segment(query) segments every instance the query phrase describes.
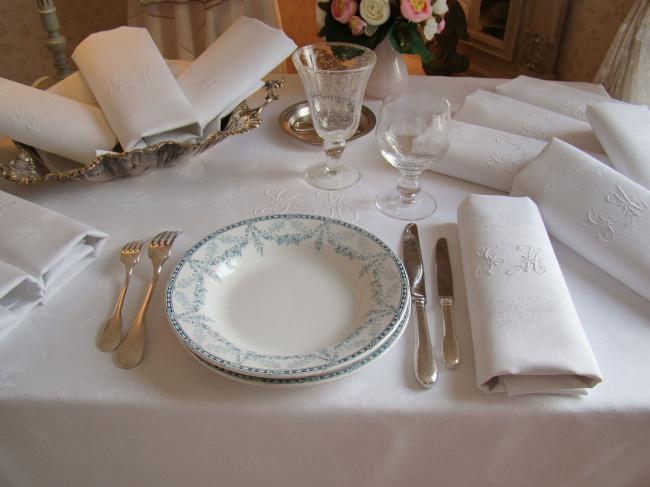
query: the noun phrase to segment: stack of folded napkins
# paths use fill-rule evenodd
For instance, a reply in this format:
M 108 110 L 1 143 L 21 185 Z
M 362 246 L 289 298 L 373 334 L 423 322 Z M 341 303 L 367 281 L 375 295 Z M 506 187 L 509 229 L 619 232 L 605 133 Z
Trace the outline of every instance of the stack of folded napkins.
M 466 97 L 465 102 L 454 116 L 451 129 L 450 148 L 443 158 L 430 169 L 437 172 L 508 192 L 511 188 L 514 176 L 536 157 L 551 139 L 556 138 L 568 143 L 605 163 L 613 165 L 616 169 L 640 184 L 650 188 L 650 109 L 644 105 L 634 105 L 609 98 L 604 91 L 597 93 L 569 87 L 560 83 L 522 76 L 495 86 L 495 93 L 479 90 Z
M 572 88 L 553 82 L 522 76 L 496 86 L 494 93 L 480 89 L 467 97 L 452 121 L 449 150 L 442 159 L 431 167 L 433 171 L 477 183 L 506 192 L 510 191 L 515 174 L 535 158 L 553 137 L 558 137 L 605 160 L 603 148 L 587 120 L 586 111 L 589 104 L 607 102 L 611 99 L 604 94 L 597 94 Z
M 601 381 L 599 369 L 580 323 L 548 237 L 547 232 L 645 298 L 650 301 L 650 111 L 647 106 L 633 105 L 543 80 L 521 77 L 495 87 L 497 94 L 479 90 L 468 97 L 452 122 L 450 150 L 432 170 L 510 192 L 511 197 L 471 195 L 458 209 L 458 225 L 479 388 L 489 393 L 503 392 L 512 395 L 534 393 L 583 394 Z M 595 158 L 603 158 L 603 148 L 615 170 Z
M 604 94 L 598 94 L 574 88 L 555 82 L 524 76 L 519 77 L 498 85 L 495 88 L 496 93 L 511 98 L 548 110 L 562 114 L 587 123 L 586 109 L 589 104 L 612 100 Z
M 142 147 L 166 140 L 189 141 L 218 127 L 218 121 L 244 99 L 261 86 L 261 78 L 292 53 L 296 46 L 283 32 L 254 19 L 241 17 L 198 58 L 187 66 L 176 67 L 166 64 L 147 30 L 141 28 L 123 27 L 90 35 L 73 52 L 72 57 L 79 68 L 79 75 L 46 92 L 0 78 L 0 134 L 51 153 L 82 163 L 94 161 L 97 151 L 112 150 L 118 140 L 123 150 Z M 172 72 L 177 67 L 178 77 Z
M 0 191 L 0 276 L 0 338 L 8 334 L 35 305 L 44 302 L 71 278 L 77 274 L 97 256 L 103 245 L 107 235 L 68 217 L 46 209 L 7 193 Z
M 547 141 L 554 137 L 564 140 L 586 151 L 602 153 L 603 149 L 588 123 L 566 115 L 543 108 L 509 97 L 483 90 L 478 90 L 466 98 L 459 111 L 454 115 L 454 119 L 463 122 L 470 123 Z
M 601 375 L 592 351 L 581 325 L 538 209 L 530 199 L 499 196 L 470 195 L 460 206 L 458 212 L 458 228 L 472 334 L 478 387 L 488 393 L 505 393 L 512 395 L 543 393 L 581 395 L 601 381 Z

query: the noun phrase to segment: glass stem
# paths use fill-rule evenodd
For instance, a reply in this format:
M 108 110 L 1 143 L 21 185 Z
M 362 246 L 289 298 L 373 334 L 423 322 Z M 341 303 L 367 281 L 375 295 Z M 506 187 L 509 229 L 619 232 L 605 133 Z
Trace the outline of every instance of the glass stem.
M 420 173 L 414 172 L 402 172 L 397 184 L 397 189 L 400 195 L 400 200 L 406 204 L 411 204 L 415 203 L 417 194 L 421 191 L 421 185 L 418 178 Z
M 328 174 L 333 176 L 338 174 L 340 170 L 341 163 L 340 159 L 342 154 L 345 147 L 345 141 L 331 141 L 325 140 L 323 147 L 327 157 L 325 163 L 327 175 Z

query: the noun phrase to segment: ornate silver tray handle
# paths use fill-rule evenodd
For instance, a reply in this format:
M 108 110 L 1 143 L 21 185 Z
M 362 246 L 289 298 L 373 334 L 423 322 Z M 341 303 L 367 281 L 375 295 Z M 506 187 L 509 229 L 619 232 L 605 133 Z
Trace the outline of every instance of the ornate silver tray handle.
M 215 131 L 204 137 L 199 137 L 192 142 L 182 143 L 167 141 L 143 148 L 122 152 L 113 152 L 100 155 L 91 163 L 72 170 L 62 171 L 52 171 L 44 163 L 36 150 L 32 147 L 13 141 L 20 152 L 15 159 L 6 162 L 0 160 L 0 174 L 6 179 L 21 184 L 30 184 L 51 181 L 77 181 L 102 182 L 122 177 L 139 175 L 150 170 L 184 161 L 212 147 L 228 137 L 245 133 L 258 127 L 262 121 L 261 114 L 266 105 L 278 99 L 276 92 L 285 83 L 284 79 L 265 82 L 266 97 L 264 102 L 257 108 L 249 108 L 246 101 L 234 108 L 223 131 Z

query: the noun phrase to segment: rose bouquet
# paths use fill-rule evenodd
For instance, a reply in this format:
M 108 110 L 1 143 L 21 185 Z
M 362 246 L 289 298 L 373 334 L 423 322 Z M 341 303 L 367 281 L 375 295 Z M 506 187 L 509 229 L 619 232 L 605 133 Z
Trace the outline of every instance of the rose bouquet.
M 445 27 L 444 17 L 448 10 L 446 0 L 332 0 L 328 1 L 316 1 L 316 19 L 320 29 L 318 35 L 329 41 L 354 43 L 373 49 L 387 37 L 395 50 L 401 53 L 419 55 L 424 65 L 433 61 L 433 55 L 429 48 L 434 39 Z

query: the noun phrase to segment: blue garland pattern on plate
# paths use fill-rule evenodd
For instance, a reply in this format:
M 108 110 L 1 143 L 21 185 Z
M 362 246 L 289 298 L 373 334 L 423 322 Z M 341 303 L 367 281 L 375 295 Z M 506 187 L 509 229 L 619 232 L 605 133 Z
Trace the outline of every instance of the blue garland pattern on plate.
M 347 376 L 356 371 L 362 368 L 386 353 L 401 336 L 405 329 L 408 322 L 408 313 L 403 319 L 390 337 L 378 348 L 362 360 L 353 363 L 347 367 L 325 374 L 298 378 L 284 379 L 280 379 L 264 377 L 257 377 L 243 374 L 219 367 L 202 359 L 194 354 L 195 359 L 205 366 L 220 374 L 228 376 L 242 382 L 251 383 L 256 383 L 268 385 L 304 385 L 321 383 Z
M 293 375 L 317 372 L 322 373 L 353 361 L 381 343 L 399 324 L 408 303 L 408 282 L 402 263 L 383 242 L 373 235 L 349 223 L 315 215 L 269 215 L 246 220 L 230 225 L 207 236 L 192 247 L 181 260 L 172 273 L 166 292 L 166 310 L 173 328 L 183 343 L 204 359 L 219 367 L 266 375 Z M 375 307 L 363 316 L 363 323 L 352 334 L 336 345 L 308 354 L 286 355 L 268 355 L 249 350 L 243 350 L 214 330 L 212 319 L 200 311 L 207 299 L 206 278 L 221 282 L 219 271 L 233 259 L 242 256 L 244 250 L 251 246 L 263 257 L 265 244 L 270 243 L 280 246 L 296 246 L 311 242 L 316 253 L 328 245 L 337 254 L 361 263 L 359 277 L 370 276 L 370 293 Z M 348 242 L 354 238 L 372 243 L 378 250 L 374 252 L 357 248 Z M 398 294 L 400 299 L 395 303 L 386 303 L 386 298 Z M 192 275 L 177 278 L 186 265 Z M 174 301 L 182 311 L 174 309 Z

